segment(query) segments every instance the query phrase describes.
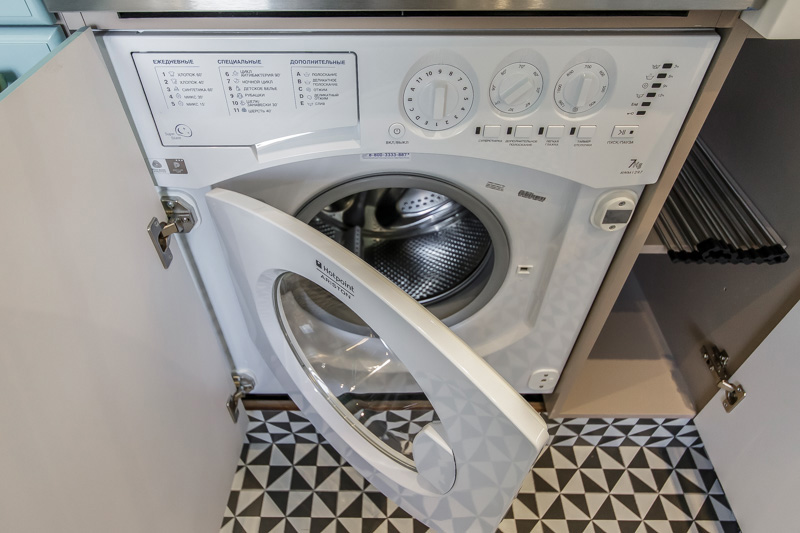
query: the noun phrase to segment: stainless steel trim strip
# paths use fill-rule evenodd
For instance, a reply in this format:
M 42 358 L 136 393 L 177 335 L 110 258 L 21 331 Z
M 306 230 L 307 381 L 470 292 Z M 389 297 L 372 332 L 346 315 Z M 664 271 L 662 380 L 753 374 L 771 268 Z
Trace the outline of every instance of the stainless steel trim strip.
M 698 10 L 740 10 L 761 8 L 765 0 L 664 0 L 658 1 L 624 0 L 404 0 L 44 0 L 46 6 L 49 11 L 104 11 L 138 13 L 147 12 L 159 13 L 178 12 L 383 12 L 401 13 L 406 11 L 434 13 L 460 12 L 495 12 L 574 11 L 623 11 L 658 12 Z

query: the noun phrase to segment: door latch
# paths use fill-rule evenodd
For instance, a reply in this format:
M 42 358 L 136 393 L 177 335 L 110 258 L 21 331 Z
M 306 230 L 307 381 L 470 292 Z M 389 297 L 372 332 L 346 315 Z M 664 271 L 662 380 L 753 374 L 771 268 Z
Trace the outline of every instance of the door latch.
M 239 413 L 239 402 L 245 394 L 252 391 L 255 387 L 255 378 L 251 375 L 247 373 L 232 372 L 231 375 L 233 381 L 236 388 L 235 392 L 228 398 L 226 406 L 234 423 L 238 421 Z
M 196 224 L 197 219 L 192 208 L 182 199 L 175 197 L 162 197 L 161 202 L 167 216 L 167 222 L 161 222 L 154 216 L 146 228 L 164 268 L 168 269 L 174 256 L 170 250 L 171 236 L 177 233 L 189 233 Z
M 728 414 L 746 397 L 746 393 L 741 384 L 734 383 L 730 382 L 727 370 L 727 365 L 729 357 L 725 350 L 720 351 L 715 345 L 711 345 L 711 349 L 705 346 L 702 347 L 702 355 L 707 366 L 717 382 L 717 387 L 725 392 L 723 399 L 723 406 Z

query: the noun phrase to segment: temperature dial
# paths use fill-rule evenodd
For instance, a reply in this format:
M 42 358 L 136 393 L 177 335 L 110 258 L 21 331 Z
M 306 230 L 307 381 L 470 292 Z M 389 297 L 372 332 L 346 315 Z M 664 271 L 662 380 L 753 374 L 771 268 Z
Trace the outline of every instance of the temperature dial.
M 530 63 L 519 62 L 508 65 L 498 72 L 493 79 L 490 90 L 490 98 L 496 109 L 507 114 L 517 114 L 527 112 L 538 99 L 541 93 L 543 83 L 540 71 Z
M 429 66 L 420 70 L 412 76 L 405 89 L 403 97 L 404 108 L 409 119 L 418 126 L 426 130 L 435 131 L 445 130 L 456 126 L 466 118 L 472 106 L 473 100 L 473 86 L 467 75 L 461 70 L 453 66 L 440 64 Z
M 554 95 L 556 103 L 565 113 L 574 114 L 581 113 L 591 109 L 596 106 L 603 100 L 607 93 L 609 85 L 609 77 L 604 67 L 596 63 L 586 63 L 576 64 L 566 71 L 557 82 Z

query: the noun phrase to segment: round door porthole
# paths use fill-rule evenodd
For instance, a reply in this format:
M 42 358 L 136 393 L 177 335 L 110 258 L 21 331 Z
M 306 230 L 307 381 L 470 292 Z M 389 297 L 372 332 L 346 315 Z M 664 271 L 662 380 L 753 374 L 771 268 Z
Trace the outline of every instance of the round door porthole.
M 332 188 L 310 201 L 296 216 L 363 259 L 445 323 L 451 325 L 461 321 L 481 308 L 499 288 L 508 269 L 509 253 L 507 237 L 499 221 L 485 205 L 461 189 L 436 179 L 417 175 L 391 174 L 365 177 Z M 357 322 L 343 312 L 332 314 L 332 319 L 340 322 L 340 327 L 357 326 Z M 308 305 L 322 312 L 309 296 Z
M 316 388 L 360 436 L 397 463 L 416 471 L 413 448 L 418 434 L 426 424 L 439 421 L 434 409 L 424 407 L 430 404 L 423 393 L 405 394 L 404 390 L 419 391 L 420 387 L 394 352 L 367 323 L 344 303 L 318 284 L 296 273 L 285 273 L 278 278 L 274 286 L 274 304 L 283 333 L 299 363 Z M 333 316 L 345 316 L 360 326 L 359 331 L 342 331 L 341 326 L 309 310 L 309 300 Z M 379 402 L 389 402 L 398 409 L 415 414 L 415 423 L 410 424 L 407 419 L 397 419 Z M 380 393 L 380 401 L 375 400 L 375 393 Z

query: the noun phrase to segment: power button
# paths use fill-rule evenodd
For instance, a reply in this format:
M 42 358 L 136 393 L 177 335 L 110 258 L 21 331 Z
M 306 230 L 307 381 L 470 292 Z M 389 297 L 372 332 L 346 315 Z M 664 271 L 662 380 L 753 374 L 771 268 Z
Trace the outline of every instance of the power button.
M 402 138 L 404 135 L 406 130 L 404 125 L 400 123 L 395 123 L 390 126 L 389 131 L 390 136 L 397 139 Z

